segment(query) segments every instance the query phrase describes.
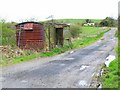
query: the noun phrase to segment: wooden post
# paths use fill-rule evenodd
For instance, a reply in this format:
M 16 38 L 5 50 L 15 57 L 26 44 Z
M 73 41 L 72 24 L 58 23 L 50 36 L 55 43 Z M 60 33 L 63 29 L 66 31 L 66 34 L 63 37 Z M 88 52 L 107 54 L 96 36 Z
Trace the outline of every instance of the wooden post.
M 50 36 L 51 38 L 50 33 L 50 25 L 49 23 L 48 30 L 48 35 L 49 47 L 49 51 L 51 50 L 51 46 L 50 43 L 51 45 Z

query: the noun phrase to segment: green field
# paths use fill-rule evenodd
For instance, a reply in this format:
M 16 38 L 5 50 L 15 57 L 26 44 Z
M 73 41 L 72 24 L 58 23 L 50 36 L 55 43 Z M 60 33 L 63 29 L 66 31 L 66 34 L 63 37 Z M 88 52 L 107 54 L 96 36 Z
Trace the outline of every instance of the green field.
M 82 35 L 85 36 L 89 36 L 87 37 L 92 36 L 90 37 L 97 35 L 103 31 L 105 31 L 101 29 L 103 28 L 97 27 L 82 27 L 81 30 L 82 34 L 81 32 L 81 37 Z
M 98 27 L 82 27 L 81 30 L 81 32 L 78 40 L 73 41 L 73 47 L 76 48 L 83 47 L 88 45 L 96 41 L 102 37 L 104 33 L 108 31 L 108 29 L 104 30 L 102 28 Z
M 71 24 L 76 23 L 81 23 L 79 24 L 85 23 L 85 20 L 87 19 L 56 19 L 58 20 L 54 20 L 56 21 L 64 23 L 73 23 Z M 101 19 L 89 19 L 93 22 L 96 23 L 100 23 Z

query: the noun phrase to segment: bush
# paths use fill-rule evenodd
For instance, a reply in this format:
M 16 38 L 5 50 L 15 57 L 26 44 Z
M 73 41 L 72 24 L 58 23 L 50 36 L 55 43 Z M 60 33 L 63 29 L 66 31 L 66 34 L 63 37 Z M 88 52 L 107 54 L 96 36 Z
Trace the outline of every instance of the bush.
M 100 26 L 106 26 L 111 27 L 116 26 L 116 22 L 118 22 L 116 20 L 110 17 L 107 17 L 100 22 Z
M 71 25 L 70 31 L 73 38 L 74 38 L 78 37 L 81 32 L 80 33 L 81 26 L 79 25 Z
M 15 37 L 16 33 L 14 32 L 17 32 L 10 27 L 11 26 L 10 23 L 8 23 L 4 22 L 4 23 L 0 21 L 0 25 L 2 29 L 1 32 L 2 36 L 1 40 L 2 38 L 2 45 L 5 45 L 16 46 L 16 35 Z M 15 26 L 13 25 L 12 25 L 13 27 Z

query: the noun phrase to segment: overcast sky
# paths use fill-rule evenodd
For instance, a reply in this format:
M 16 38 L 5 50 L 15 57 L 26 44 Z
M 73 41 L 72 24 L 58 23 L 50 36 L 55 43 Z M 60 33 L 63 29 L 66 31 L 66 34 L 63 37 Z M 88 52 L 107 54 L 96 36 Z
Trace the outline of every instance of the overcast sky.
M 0 17 L 3 18 L 7 19 L 9 21 L 15 21 L 20 22 L 22 20 L 33 18 L 35 18 L 40 21 L 42 20 L 46 20 L 47 17 L 51 15 L 54 15 L 54 18 L 73 18 L 94 19 L 103 19 L 108 16 L 112 17 L 117 18 L 118 14 L 118 1 L 120 1 L 120 0 L 0 0 Z

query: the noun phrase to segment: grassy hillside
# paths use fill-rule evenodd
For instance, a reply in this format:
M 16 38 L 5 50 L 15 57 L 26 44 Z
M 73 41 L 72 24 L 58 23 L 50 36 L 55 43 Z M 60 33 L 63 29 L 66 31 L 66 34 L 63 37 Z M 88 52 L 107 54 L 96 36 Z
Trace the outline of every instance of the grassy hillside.
M 87 19 L 57 19 L 56 21 L 64 23 L 81 23 L 79 24 L 85 23 L 85 20 Z M 89 19 L 93 22 L 96 23 L 100 23 L 101 19 Z
M 81 32 L 83 33 L 81 34 L 92 35 L 96 35 L 101 32 L 102 28 L 98 27 L 82 27 Z

